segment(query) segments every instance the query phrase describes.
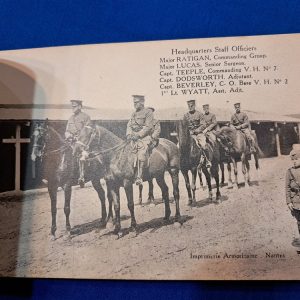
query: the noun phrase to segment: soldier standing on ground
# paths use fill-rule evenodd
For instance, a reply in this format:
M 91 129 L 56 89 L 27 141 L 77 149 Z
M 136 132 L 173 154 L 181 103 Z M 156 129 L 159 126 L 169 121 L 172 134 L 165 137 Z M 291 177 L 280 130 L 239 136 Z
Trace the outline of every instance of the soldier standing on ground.
M 293 217 L 297 220 L 298 230 L 300 236 L 300 150 L 292 150 L 290 154 L 291 159 L 293 163 L 293 166 L 287 170 L 286 177 L 286 185 L 285 183 L 286 191 L 286 199 L 287 205 L 291 212 Z M 293 245 L 300 247 L 300 238 L 298 237 L 293 241 Z

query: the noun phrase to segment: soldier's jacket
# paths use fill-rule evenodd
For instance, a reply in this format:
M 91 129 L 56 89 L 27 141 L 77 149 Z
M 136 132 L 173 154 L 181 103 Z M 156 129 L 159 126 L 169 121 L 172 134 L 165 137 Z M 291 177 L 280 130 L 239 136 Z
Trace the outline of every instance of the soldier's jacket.
M 83 127 L 87 125 L 91 125 L 91 120 L 89 116 L 85 113 L 80 111 L 80 112 L 75 115 L 74 114 L 69 118 L 66 129 L 66 132 L 69 132 L 74 135 L 77 136 L 79 135 Z
M 206 123 L 204 119 L 204 115 L 200 112 L 196 110 L 194 113 L 187 112 L 184 116 L 184 121 L 185 119 L 188 123 L 189 130 L 195 132 L 195 134 L 201 133 L 206 127 Z
M 144 108 L 139 111 L 135 111 L 132 115 L 127 125 L 127 129 L 126 134 L 127 136 L 133 134 L 135 134 L 139 136 L 139 138 L 143 138 L 146 136 L 150 135 L 153 127 L 153 119 L 154 121 L 153 115 L 153 111 L 148 108 Z
M 203 117 L 205 124 L 205 130 L 206 128 L 208 132 L 211 131 L 216 130 L 218 129 L 218 125 L 217 120 L 215 114 L 209 113 L 208 114 L 204 114 Z
M 287 204 L 292 203 L 293 203 L 294 208 L 300 210 L 300 167 L 296 168 L 293 167 L 288 169 L 286 175 L 286 182 L 285 186 L 286 188 L 286 200 Z
M 251 129 L 251 128 L 250 124 L 249 119 L 246 113 L 242 112 L 238 113 L 236 113 L 232 115 L 230 123 L 235 126 L 241 126 L 241 129 L 245 129 L 247 128 Z

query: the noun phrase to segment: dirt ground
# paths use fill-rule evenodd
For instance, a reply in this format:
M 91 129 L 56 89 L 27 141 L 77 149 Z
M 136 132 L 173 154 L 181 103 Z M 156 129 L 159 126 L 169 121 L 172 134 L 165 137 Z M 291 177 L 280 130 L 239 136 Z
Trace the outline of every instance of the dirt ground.
M 90 185 L 83 189 L 74 188 L 71 205 L 71 238 L 65 236 L 65 220 L 63 208 L 63 192 L 59 190 L 57 220 L 57 239 L 52 242 L 49 235 L 51 222 L 50 201 L 46 189 L 26 193 L 23 200 L 5 199 L 0 200 L 0 276 L 86 278 L 193 279 L 300 279 L 300 257 L 291 243 L 293 238 L 297 233 L 296 222 L 289 212 L 285 203 L 284 182 L 286 170 L 290 163 L 288 157 L 262 159 L 260 172 L 256 172 L 251 161 L 252 183 L 250 189 L 245 189 L 239 165 L 239 174 L 240 185 L 238 190 L 229 189 L 225 186 L 221 188 L 222 201 L 219 205 L 208 201 L 208 190 L 197 189 L 197 205 L 191 208 L 187 206 L 187 194 L 182 176 L 180 180 L 180 205 L 183 224 L 179 227 L 172 219 L 169 223 L 163 222 L 164 210 L 158 186 L 154 185 L 156 205 L 135 206 L 135 212 L 138 225 L 138 236 L 130 233 L 119 239 L 109 230 L 100 227 L 99 220 L 101 213 L 100 204 L 96 193 Z M 128 228 L 131 224 L 124 193 L 122 189 L 121 202 L 122 228 Z M 175 206 L 172 202 L 171 207 L 173 217 L 175 212 Z M 145 201 L 148 188 L 145 184 L 144 193 Z M 138 201 L 137 188 L 135 188 L 135 201 Z

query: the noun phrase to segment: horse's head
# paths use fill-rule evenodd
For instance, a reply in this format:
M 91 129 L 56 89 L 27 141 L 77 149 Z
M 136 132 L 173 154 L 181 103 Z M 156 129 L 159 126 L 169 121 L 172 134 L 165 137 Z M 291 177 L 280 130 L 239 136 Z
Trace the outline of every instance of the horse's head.
M 185 146 L 189 147 L 190 143 L 190 134 L 187 120 L 183 119 L 182 120 L 178 120 L 176 123 L 176 128 L 177 136 L 179 147 L 185 147 Z
M 44 156 L 44 151 L 46 143 L 48 132 L 48 127 L 47 123 L 41 124 L 37 123 L 34 127 L 34 129 L 31 137 L 33 144 L 32 148 L 31 159 L 32 161 L 36 161 L 37 158 L 42 158 L 43 154 Z

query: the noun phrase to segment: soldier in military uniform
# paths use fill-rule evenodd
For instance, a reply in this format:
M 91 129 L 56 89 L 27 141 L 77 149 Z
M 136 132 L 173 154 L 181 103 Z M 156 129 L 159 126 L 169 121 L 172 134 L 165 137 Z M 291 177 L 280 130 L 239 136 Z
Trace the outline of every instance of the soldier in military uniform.
M 65 133 L 65 136 L 66 140 L 73 144 L 76 140 L 84 126 L 91 126 L 91 121 L 90 116 L 83 112 L 82 111 L 82 101 L 80 100 L 73 100 L 69 101 L 71 102 L 73 114 L 69 119 L 67 125 Z M 78 182 L 81 188 L 85 187 L 84 186 L 85 181 L 84 176 L 84 168 L 85 168 L 84 164 L 85 162 L 80 160 L 76 162 L 77 166 L 79 166 L 79 171 L 80 175 L 78 181 Z
M 230 124 L 236 129 L 242 131 L 245 135 L 249 143 L 250 147 L 250 152 L 254 153 L 255 152 L 256 152 L 254 139 L 251 133 L 251 127 L 249 119 L 246 113 L 240 111 L 240 103 L 235 103 L 234 106 L 236 113 L 232 115 Z
M 196 109 L 196 105 L 195 100 L 188 100 L 187 102 L 189 111 L 184 115 L 184 120 L 188 122 L 188 126 L 189 128 L 190 134 L 201 148 L 205 150 L 206 146 L 206 137 L 203 131 L 205 130 L 206 126 L 206 122 L 203 114 L 197 110 Z M 207 153 L 204 150 L 204 155 L 206 158 L 206 167 L 210 167 L 211 166 L 211 162 L 209 161 Z
M 204 124 L 203 134 L 205 134 L 208 138 L 211 143 L 214 144 L 216 143 L 216 132 L 219 128 L 215 114 L 209 112 L 209 104 L 204 104 L 203 107 L 204 114 L 203 117 L 205 125 Z
M 153 120 L 153 124 L 151 134 L 152 141 L 151 142 L 150 148 L 153 148 L 157 146 L 159 142 L 159 139 L 161 131 L 160 121 L 154 118 Z M 153 113 L 155 110 L 155 109 L 151 107 L 148 108 L 152 110 Z
M 153 113 L 152 109 L 144 107 L 145 98 L 141 95 L 133 95 L 133 99 L 135 111 L 133 113 L 127 125 L 127 130 L 126 132 L 127 140 L 132 141 L 134 150 L 138 151 L 137 152 L 137 161 L 138 169 L 136 181 L 136 185 L 141 185 L 143 181 L 144 170 L 148 161 L 148 152 L 149 146 L 152 141 L 151 135 L 153 128 L 154 124 L 154 120 Z
M 67 125 L 65 133 L 65 137 L 67 140 L 71 140 L 76 139 L 85 125 L 89 126 L 91 125 L 91 121 L 90 117 L 86 113 L 82 112 L 82 101 L 80 100 L 72 100 L 69 102 L 71 102 L 73 114 L 69 119 Z
M 293 166 L 287 170 L 286 177 L 286 199 L 287 205 L 291 212 L 293 217 L 295 217 L 297 221 L 298 229 L 300 235 L 300 150 L 292 150 L 290 154 L 291 159 L 293 163 Z M 298 238 L 294 240 L 293 244 L 296 246 L 300 247 L 300 238 Z

